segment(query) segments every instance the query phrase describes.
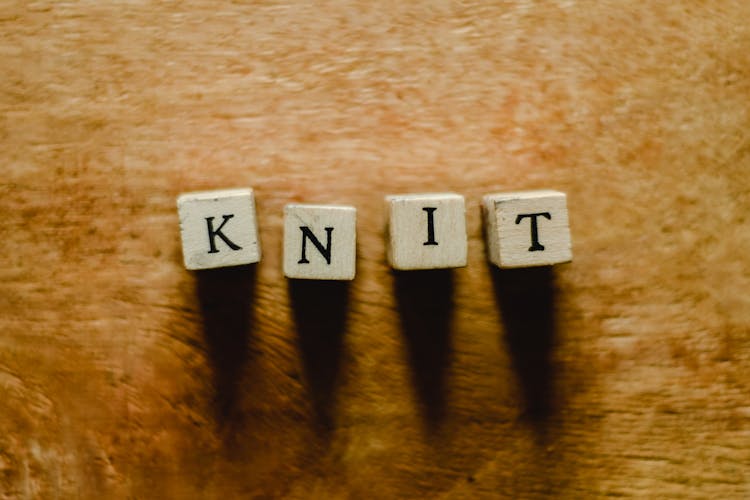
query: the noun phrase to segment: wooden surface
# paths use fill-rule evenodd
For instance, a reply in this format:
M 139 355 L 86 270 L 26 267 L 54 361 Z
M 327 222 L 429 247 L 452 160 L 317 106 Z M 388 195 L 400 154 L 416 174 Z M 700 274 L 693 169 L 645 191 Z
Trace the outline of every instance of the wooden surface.
M 501 498 L 633 496 L 656 498 L 750 498 L 750 188 L 750 5 L 746 1 L 618 2 L 524 0 L 503 2 L 142 2 L 4 2 L 0 11 L 0 214 L 0 490 L 2 498 Z M 479 204 L 485 192 L 554 188 L 568 193 L 575 261 L 557 268 L 492 273 L 485 260 Z M 264 260 L 255 268 L 192 273 L 182 267 L 175 197 L 185 191 L 248 185 L 255 187 Z M 384 194 L 454 190 L 468 198 L 469 266 L 455 271 L 393 274 L 385 263 Z M 290 202 L 353 204 L 358 210 L 358 273 L 353 283 L 291 283 L 281 276 L 282 206 Z

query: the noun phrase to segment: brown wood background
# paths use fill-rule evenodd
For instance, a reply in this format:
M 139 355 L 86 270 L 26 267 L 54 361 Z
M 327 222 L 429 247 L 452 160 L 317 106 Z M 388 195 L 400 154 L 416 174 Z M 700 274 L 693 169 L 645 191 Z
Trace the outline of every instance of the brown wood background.
M 750 498 L 750 139 L 750 4 L 743 0 L 652 2 L 576 1 L 267 1 L 250 3 L 204 0 L 191 2 L 1 2 L 0 13 L 0 498 L 445 498 L 641 496 L 655 498 Z M 548 187 L 568 192 L 575 262 L 555 268 L 498 273 L 486 265 L 478 204 L 484 192 Z M 453 272 L 393 274 L 384 262 L 383 195 L 438 190 L 462 192 L 468 201 L 469 267 Z M 175 199 L 183 191 L 250 185 L 256 189 L 264 259 L 258 267 L 192 274 L 182 268 Z M 358 277 L 349 287 L 323 282 L 289 283 L 281 273 L 281 207 L 289 201 L 352 203 L 359 209 Z

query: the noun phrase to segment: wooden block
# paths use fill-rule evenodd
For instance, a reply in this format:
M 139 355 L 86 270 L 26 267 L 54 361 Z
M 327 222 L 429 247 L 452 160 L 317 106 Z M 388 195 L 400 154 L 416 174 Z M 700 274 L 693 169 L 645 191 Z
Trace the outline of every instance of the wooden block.
M 566 197 L 565 193 L 549 190 L 528 191 L 490 194 L 483 197 L 483 205 L 489 258 L 491 262 L 502 268 L 511 268 L 541 266 L 567 262 L 572 260 L 571 244 Z
M 285 205 L 284 214 L 284 275 L 290 278 L 328 280 L 351 280 L 355 277 L 356 239 L 356 208 L 347 206 L 295 204 Z
M 253 189 L 246 188 L 186 193 L 179 196 L 177 202 L 181 233 L 184 264 L 187 269 L 194 270 L 233 266 L 260 262 L 261 252 L 258 238 Z
M 465 216 L 465 202 L 463 196 L 451 193 L 392 195 L 386 197 L 389 239 L 387 250 L 389 264 L 396 270 L 411 270 L 464 267 L 467 263 L 467 240 Z

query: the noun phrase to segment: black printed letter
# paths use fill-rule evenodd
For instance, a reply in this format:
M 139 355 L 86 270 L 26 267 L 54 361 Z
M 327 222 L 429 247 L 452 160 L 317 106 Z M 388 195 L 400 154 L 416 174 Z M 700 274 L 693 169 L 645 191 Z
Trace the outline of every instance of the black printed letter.
M 422 244 L 424 245 L 438 245 L 438 243 L 435 239 L 434 230 L 434 213 L 437 209 L 437 207 L 425 207 L 421 209 L 426 212 L 428 217 L 427 224 L 427 228 L 428 232 L 427 237 L 427 241 Z
M 327 238 L 326 247 L 324 248 L 320 242 L 307 226 L 299 226 L 303 234 L 302 239 L 302 243 L 301 258 L 298 262 L 298 264 L 304 264 L 309 263 L 306 257 L 306 242 L 308 238 L 323 256 L 329 266 L 331 262 L 331 238 L 334 227 L 326 227 L 325 230 L 327 234 Z
M 544 251 L 545 247 L 539 243 L 538 234 L 537 217 L 542 216 L 551 221 L 551 216 L 549 212 L 542 212 L 544 213 L 523 214 L 519 214 L 516 219 L 515 224 L 519 224 L 523 219 L 527 217 L 531 219 L 530 223 L 531 227 L 531 240 L 532 244 L 528 251 L 532 252 L 535 251 Z
M 214 217 L 208 217 L 206 218 L 208 233 L 210 249 L 208 253 L 217 253 L 220 251 L 216 248 L 215 239 L 216 236 L 220 237 L 232 250 L 240 250 L 241 248 L 226 237 L 221 231 L 227 221 L 235 216 L 231 214 L 229 215 L 223 215 L 223 220 L 219 227 L 214 230 L 213 225 L 213 221 Z

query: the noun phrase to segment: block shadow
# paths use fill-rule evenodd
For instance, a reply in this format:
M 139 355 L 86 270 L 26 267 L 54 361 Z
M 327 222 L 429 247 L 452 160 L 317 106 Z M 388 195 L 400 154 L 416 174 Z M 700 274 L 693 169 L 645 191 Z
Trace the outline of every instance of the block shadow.
M 253 324 L 253 311 L 252 307 L 255 289 L 256 269 L 255 264 L 231 267 L 196 271 L 197 291 L 203 323 L 203 331 L 208 353 L 208 359 L 213 375 L 215 417 L 219 428 L 236 429 L 241 422 L 242 414 L 241 409 L 240 386 L 243 370 L 250 358 Z
M 555 306 L 555 279 L 553 266 L 515 269 L 500 269 L 492 264 L 491 272 L 496 301 L 500 310 L 505 335 L 504 341 L 508 348 L 512 366 L 517 378 L 524 401 L 523 418 L 534 426 L 543 437 L 548 419 L 556 413 L 558 404 L 554 384 L 556 378 L 555 367 L 552 357 L 556 335 Z
M 302 362 L 304 381 L 311 395 L 318 430 L 324 435 L 332 431 L 335 423 L 337 389 L 341 382 L 341 369 L 344 346 L 343 341 L 346 328 L 350 286 L 350 281 L 337 281 L 288 279 L 288 290 L 297 335 L 296 339 Z
M 452 268 L 414 271 L 394 271 L 394 286 L 402 333 L 406 342 L 413 384 L 425 424 L 430 431 L 437 431 L 443 422 L 446 411 L 447 371 L 452 357 L 451 326 L 454 307 L 453 299 L 454 281 Z

